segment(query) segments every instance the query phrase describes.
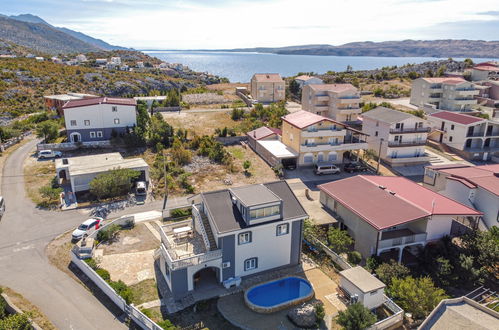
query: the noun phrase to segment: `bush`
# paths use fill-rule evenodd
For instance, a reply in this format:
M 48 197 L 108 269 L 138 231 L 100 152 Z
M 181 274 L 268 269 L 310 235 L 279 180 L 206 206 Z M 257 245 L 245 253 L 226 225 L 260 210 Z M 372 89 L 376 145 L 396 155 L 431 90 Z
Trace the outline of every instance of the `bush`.
M 376 270 L 379 266 L 381 264 L 381 260 L 379 256 L 374 255 L 369 257 L 368 257 L 366 261 L 366 267 L 371 273 L 376 271 Z
M 170 212 L 170 216 L 173 218 L 183 217 L 188 216 L 192 214 L 192 209 L 190 208 L 186 209 L 175 209 Z
M 1 294 L 2 293 L 2 289 L 0 287 L 0 320 L 6 317 L 7 315 L 6 306 L 7 308 L 7 303 Z
M 394 278 L 398 278 L 398 279 L 406 277 L 410 274 L 410 270 L 405 266 L 400 264 L 393 260 L 391 260 L 390 263 L 384 263 L 380 265 L 376 270 L 376 274 L 380 280 L 388 286 L 391 284 Z
M 132 181 L 136 179 L 140 176 L 140 172 L 135 170 L 127 169 L 114 169 L 109 172 L 97 175 L 90 183 L 90 192 L 94 195 L 99 199 L 109 197 L 113 197 L 122 196 L 130 192 L 132 185 Z
M 348 253 L 348 262 L 355 265 L 359 264 L 361 262 L 362 258 L 361 254 L 357 251 L 352 251 Z
M 167 319 L 162 321 L 157 322 L 158 325 L 162 328 L 166 330 L 173 330 L 178 329 Z
M 330 248 L 334 251 L 338 253 L 342 253 L 347 251 L 349 245 L 353 244 L 353 239 L 348 235 L 347 231 L 342 230 L 338 228 L 332 227 L 328 230 L 328 231 L 327 235 L 329 243 Z
M 348 306 L 345 311 L 340 311 L 337 317 L 337 323 L 347 330 L 356 330 L 365 329 L 372 325 L 377 321 L 377 317 L 372 313 L 365 307 L 360 303 L 356 303 Z
M 109 242 L 113 240 L 114 240 L 120 229 L 120 226 L 116 224 L 112 224 L 98 231 L 97 235 L 96 239 L 100 242 Z
M 91 258 L 83 260 L 87 263 L 88 267 L 89 266 L 94 270 L 98 269 L 98 266 L 95 260 Z
M 325 316 L 325 312 L 324 305 L 321 303 L 317 303 L 319 304 L 315 305 L 315 315 L 317 320 L 317 324 L 316 324 L 319 329 L 320 325 L 320 324 L 323 320 Z
M 22 313 L 20 314 L 14 314 L 7 317 L 3 319 L 0 319 L 0 329 L 17 330 L 29 330 L 33 329 L 29 320 L 28 315 Z
M 115 292 L 123 298 L 127 304 L 130 304 L 133 300 L 133 292 L 125 283 L 120 280 L 116 282 L 114 281 L 110 281 L 108 282 L 111 287 L 115 290 Z
M 110 281 L 110 274 L 107 270 L 100 268 L 99 268 L 94 271 L 99 275 L 99 276 L 107 282 Z

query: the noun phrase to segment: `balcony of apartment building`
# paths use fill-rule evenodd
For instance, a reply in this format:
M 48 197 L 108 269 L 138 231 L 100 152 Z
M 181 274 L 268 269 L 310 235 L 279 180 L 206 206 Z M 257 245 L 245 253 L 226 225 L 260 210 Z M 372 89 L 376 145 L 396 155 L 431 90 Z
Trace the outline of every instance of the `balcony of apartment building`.
M 399 229 L 381 232 L 381 237 L 378 242 L 377 255 L 379 256 L 387 252 L 390 254 L 395 251 L 398 252 L 397 256 L 398 262 L 401 262 L 404 250 L 413 246 L 422 246 L 426 245 L 427 233 L 413 230 L 408 228 Z
M 460 88 L 456 88 L 455 90 L 458 95 L 463 96 L 474 96 L 479 94 L 480 90 L 473 87 L 462 87 Z
M 330 151 L 339 149 L 339 147 L 343 145 L 343 144 L 340 139 L 336 139 L 328 141 L 308 142 L 308 141 L 300 145 L 300 152 L 311 152 Z
M 463 150 L 467 152 L 475 153 L 482 152 L 499 152 L 499 137 L 493 138 L 495 137 L 486 137 L 488 138 L 480 139 L 472 139 L 470 138 L 466 140 L 465 145 Z
M 392 148 L 403 147 L 423 146 L 426 144 L 426 140 L 420 139 L 419 140 L 415 139 L 417 140 L 401 141 L 403 140 L 393 141 L 388 141 L 388 147 Z
M 499 124 L 493 124 L 489 123 L 487 127 L 485 132 L 485 136 L 490 137 L 499 137 Z
M 412 163 L 422 163 L 429 162 L 430 160 L 430 155 L 427 153 L 415 153 L 411 155 L 407 154 L 404 154 L 400 155 L 391 153 L 391 154 L 383 158 L 393 166 Z
M 302 130 L 301 136 L 305 138 L 310 138 L 331 137 L 336 136 L 341 137 L 345 136 L 346 132 L 346 131 L 343 127 L 334 125 L 329 125 L 331 126 L 323 127 L 312 126 L 303 131 Z
M 438 85 L 431 85 L 429 88 L 430 92 L 433 93 L 439 93 L 443 92 L 443 89 L 441 84 L 436 84 Z
M 210 261 L 222 258 L 222 250 L 217 248 L 211 232 L 211 228 L 206 229 L 203 222 L 207 222 L 206 216 L 198 211 L 197 207 L 193 205 L 193 214 L 191 219 L 177 222 L 171 224 L 163 225 L 160 230 L 161 242 L 160 252 L 166 261 L 171 270 L 189 267 Z
M 442 98 L 442 94 L 440 93 L 433 93 L 429 94 L 428 98 L 428 102 L 437 102 Z
M 316 102 L 327 102 L 325 103 L 329 102 L 330 98 L 328 95 L 316 95 L 314 98 Z
M 457 97 L 452 100 L 453 103 L 457 105 L 472 105 L 477 104 L 477 100 L 472 97 Z
M 337 98 L 338 102 L 342 103 L 343 104 L 358 104 L 360 101 L 360 96 L 358 95 L 351 95 L 347 96 L 342 96 Z
M 484 136 L 486 132 L 485 124 L 481 124 L 483 125 L 478 125 L 469 127 L 466 133 L 466 137 L 484 137 Z
M 399 134 L 418 133 L 428 133 L 432 130 L 431 129 L 430 127 L 403 127 L 399 128 L 391 128 L 389 131 L 390 134 Z

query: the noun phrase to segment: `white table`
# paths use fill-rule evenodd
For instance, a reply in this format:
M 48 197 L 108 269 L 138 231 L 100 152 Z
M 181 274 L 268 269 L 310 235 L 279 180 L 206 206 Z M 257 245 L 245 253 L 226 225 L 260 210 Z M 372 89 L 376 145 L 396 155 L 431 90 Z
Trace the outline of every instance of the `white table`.
M 177 236 L 181 236 L 188 235 L 192 232 L 192 228 L 189 226 L 182 226 L 184 227 L 174 228 L 173 231 L 174 235 Z

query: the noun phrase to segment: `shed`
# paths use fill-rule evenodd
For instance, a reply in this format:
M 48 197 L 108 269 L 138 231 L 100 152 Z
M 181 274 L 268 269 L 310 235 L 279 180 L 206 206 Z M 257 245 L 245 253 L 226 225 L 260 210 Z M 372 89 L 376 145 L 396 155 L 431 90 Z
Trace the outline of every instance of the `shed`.
M 277 166 L 275 165 L 281 164 L 285 167 L 294 166 L 296 167 L 296 161 L 298 157 L 298 153 L 278 140 L 261 140 L 256 142 L 255 150 L 264 160 L 272 166 Z
M 367 309 L 374 309 L 382 305 L 386 300 L 384 293 L 385 284 L 375 277 L 361 266 L 357 266 L 352 268 L 344 270 L 339 273 L 340 277 L 340 286 L 350 297 L 352 301 L 356 300 L 364 305 Z

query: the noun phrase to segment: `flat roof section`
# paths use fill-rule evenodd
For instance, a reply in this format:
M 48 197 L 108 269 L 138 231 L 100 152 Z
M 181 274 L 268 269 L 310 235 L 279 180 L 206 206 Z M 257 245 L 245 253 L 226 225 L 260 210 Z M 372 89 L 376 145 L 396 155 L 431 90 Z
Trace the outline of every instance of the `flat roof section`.
M 352 268 L 341 271 L 339 274 L 358 288 L 364 293 L 370 292 L 381 288 L 385 288 L 386 286 L 385 284 L 371 274 L 361 266 L 357 266 Z
M 148 164 L 141 158 L 137 158 L 123 159 L 120 153 L 106 153 L 106 154 L 72 157 L 70 158 L 56 159 L 56 168 L 65 167 L 62 160 L 67 159 L 70 173 L 71 176 L 105 172 L 117 168 L 133 168 L 148 167 Z
M 283 143 L 281 141 L 275 140 L 264 140 L 256 142 L 259 144 L 269 152 L 275 157 L 278 159 L 296 158 L 300 155 L 292 149 L 288 147 Z
M 229 189 L 244 205 L 248 206 L 252 206 L 269 203 L 274 203 L 282 201 L 276 195 L 265 186 L 260 184 L 251 185 L 233 188 Z

